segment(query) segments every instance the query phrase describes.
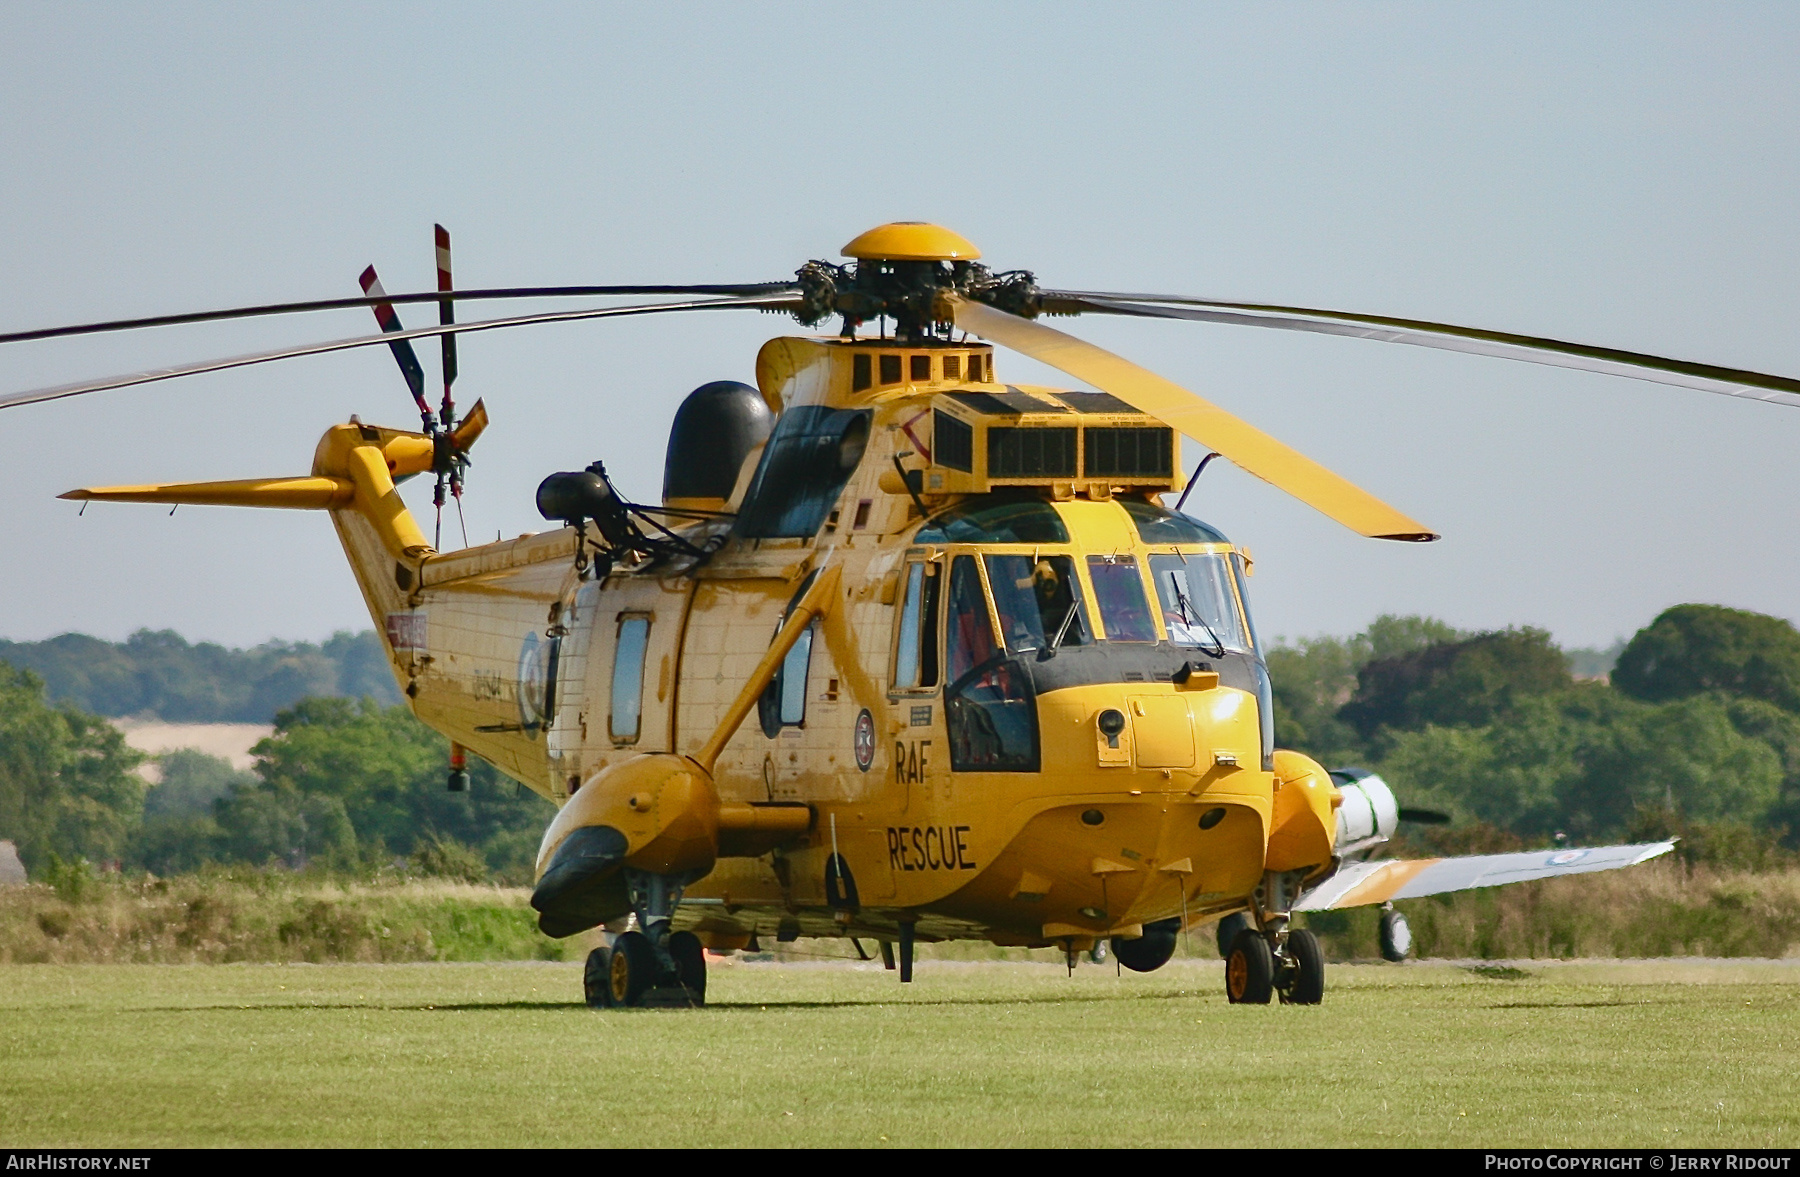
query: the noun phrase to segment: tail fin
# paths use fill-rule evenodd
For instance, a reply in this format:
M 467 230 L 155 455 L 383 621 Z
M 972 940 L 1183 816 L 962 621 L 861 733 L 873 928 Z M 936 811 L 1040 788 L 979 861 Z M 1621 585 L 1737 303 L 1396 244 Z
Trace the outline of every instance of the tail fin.
M 410 599 L 421 584 L 420 565 L 435 553 L 397 491 L 396 480 L 433 469 L 434 440 L 423 433 L 366 425 L 355 419 L 327 430 L 317 446 L 310 476 L 210 482 L 80 488 L 58 496 L 66 500 L 245 506 L 329 511 L 378 630 L 384 634 L 397 675 L 405 682 L 413 651 L 396 643 L 387 619 L 410 608 Z M 477 403 L 449 437 L 457 452 L 466 452 L 489 423 L 483 404 Z

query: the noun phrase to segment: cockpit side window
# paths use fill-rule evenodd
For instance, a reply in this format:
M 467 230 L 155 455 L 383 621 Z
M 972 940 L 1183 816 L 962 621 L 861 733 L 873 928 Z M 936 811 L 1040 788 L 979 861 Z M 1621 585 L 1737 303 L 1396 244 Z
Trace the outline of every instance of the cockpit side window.
M 928 561 L 912 561 L 904 567 L 905 594 L 901 609 L 894 666 L 893 686 L 897 690 L 916 690 L 936 687 L 938 683 L 937 619 L 940 576 L 938 563 Z
M 1136 558 L 1128 555 L 1088 557 L 1088 574 L 1094 589 L 1107 641 L 1155 642 L 1157 636 Z
M 1177 645 L 1197 647 L 1221 657 L 1225 651 L 1249 652 L 1253 646 L 1232 586 L 1235 578 L 1224 556 L 1215 554 L 1151 555 L 1150 564 L 1170 641 Z
M 1022 554 L 985 555 L 986 568 L 1006 647 L 1014 652 L 1086 645 L 1093 641 L 1081 603 L 1081 592 L 1073 560 L 1067 556 L 1048 556 L 1037 558 Z

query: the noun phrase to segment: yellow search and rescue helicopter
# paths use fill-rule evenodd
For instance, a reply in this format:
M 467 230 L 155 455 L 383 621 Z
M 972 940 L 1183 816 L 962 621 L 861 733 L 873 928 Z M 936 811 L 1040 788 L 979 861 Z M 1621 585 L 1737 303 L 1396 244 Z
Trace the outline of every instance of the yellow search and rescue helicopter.
M 382 333 L 0 397 L 0 408 L 317 352 L 389 344 L 407 376 L 424 424 L 415 432 L 350 421 L 327 430 L 304 477 L 79 489 L 68 499 L 328 510 L 412 710 L 453 742 L 450 788 L 466 787 L 469 751 L 561 806 L 540 847 L 533 904 L 548 935 L 611 929 L 587 962 L 586 998 L 599 1006 L 703 1002 L 706 950 L 741 949 L 769 936 L 871 939 L 907 982 L 917 941 L 972 939 L 1082 953 L 1108 941 L 1122 965 L 1145 972 L 1168 961 L 1183 928 L 1220 919 L 1231 1001 L 1318 1003 L 1325 985 L 1319 946 L 1292 914 L 1634 864 L 1669 850 L 1671 843 L 1408 861 L 1370 859 L 1406 814 L 1382 780 L 1274 748 L 1269 679 L 1247 602 L 1248 553 L 1181 509 L 1194 481 L 1178 469 L 1180 433 L 1368 537 L 1428 542 L 1432 531 L 1231 415 L 1130 362 L 1034 321 L 1043 314 L 1110 313 L 1336 333 L 1549 363 L 1800 405 L 1800 382 L 1763 374 L 1443 324 L 1280 306 L 1041 289 L 1029 272 L 992 273 L 968 240 L 935 225 L 895 222 L 860 235 L 843 249 L 851 264 L 808 263 L 792 281 L 744 286 L 454 289 L 441 226 L 437 291 L 388 296 L 368 270 L 362 297 L 14 332 L 0 343 L 252 315 L 371 306 Z M 838 317 L 836 335 L 771 339 L 756 357 L 756 386 L 720 381 L 692 392 L 674 419 L 660 507 L 624 502 L 600 465 L 546 477 L 536 500 L 552 531 L 440 553 L 402 502 L 396 482 L 433 472 L 439 516 L 488 417 L 481 403 L 459 419 L 451 399 L 456 335 L 524 324 L 717 308 L 783 309 L 810 327 Z M 623 293 L 685 295 L 685 300 L 454 322 L 455 301 Z M 1005 383 L 988 340 L 1047 363 L 1089 387 L 1072 391 Z M 445 396 L 434 415 L 411 339 L 442 339 Z M 439 325 L 403 331 L 394 307 L 435 302 Z M 1381 920 L 1385 955 L 1405 956 L 1406 926 L 1390 908 Z

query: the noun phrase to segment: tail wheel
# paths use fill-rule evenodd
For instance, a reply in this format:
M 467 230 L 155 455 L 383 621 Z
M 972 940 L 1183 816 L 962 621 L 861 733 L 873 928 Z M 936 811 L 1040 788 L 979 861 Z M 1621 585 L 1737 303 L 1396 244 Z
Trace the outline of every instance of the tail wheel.
M 1273 994 L 1274 960 L 1267 941 L 1253 929 L 1238 932 L 1226 957 L 1226 987 L 1229 1000 L 1234 1004 L 1268 1004 Z
M 613 1006 L 609 982 L 612 952 L 606 947 L 597 947 L 587 955 L 584 972 L 584 997 L 587 1005 L 596 1008 L 607 1008 Z
M 696 1005 L 704 1005 L 707 980 L 704 950 L 699 938 L 692 932 L 683 931 L 672 934 L 668 941 L 668 951 L 675 965 L 677 978 L 682 986 L 687 989 Z
M 1404 914 L 1394 910 L 1387 910 L 1382 913 L 1379 923 L 1380 952 L 1383 958 L 1391 962 L 1401 962 L 1409 957 L 1412 947 L 1412 935 Z
M 641 932 L 629 931 L 618 936 L 611 948 L 606 977 L 606 1004 L 615 1007 L 627 1007 L 641 1004 L 644 992 L 654 984 L 657 967 L 654 950 L 646 937 Z
M 1324 990 L 1324 965 L 1322 953 L 1316 936 L 1307 929 L 1292 929 L 1287 935 L 1286 952 L 1289 964 L 1287 984 L 1281 996 L 1282 1003 L 1313 1005 L 1321 1004 Z

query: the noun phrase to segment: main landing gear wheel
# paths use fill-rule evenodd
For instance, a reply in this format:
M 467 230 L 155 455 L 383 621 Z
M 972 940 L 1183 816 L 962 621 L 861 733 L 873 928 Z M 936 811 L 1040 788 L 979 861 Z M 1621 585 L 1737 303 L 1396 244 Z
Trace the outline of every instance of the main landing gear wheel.
M 1261 934 L 1250 928 L 1236 934 L 1226 958 L 1226 987 L 1229 1000 L 1234 1004 L 1268 1004 L 1273 994 L 1274 960 L 1268 944 Z
M 1307 929 L 1292 929 L 1287 933 L 1281 1001 L 1285 1004 L 1316 1005 L 1321 1003 L 1324 990 L 1324 961 L 1316 936 Z
M 699 938 L 693 932 L 683 931 L 674 933 L 669 938 L 667 947 L 676 969 L 676 980 L 689 992 L 694 1005 L 704 1005 L 707 981 L 704 950 Z

